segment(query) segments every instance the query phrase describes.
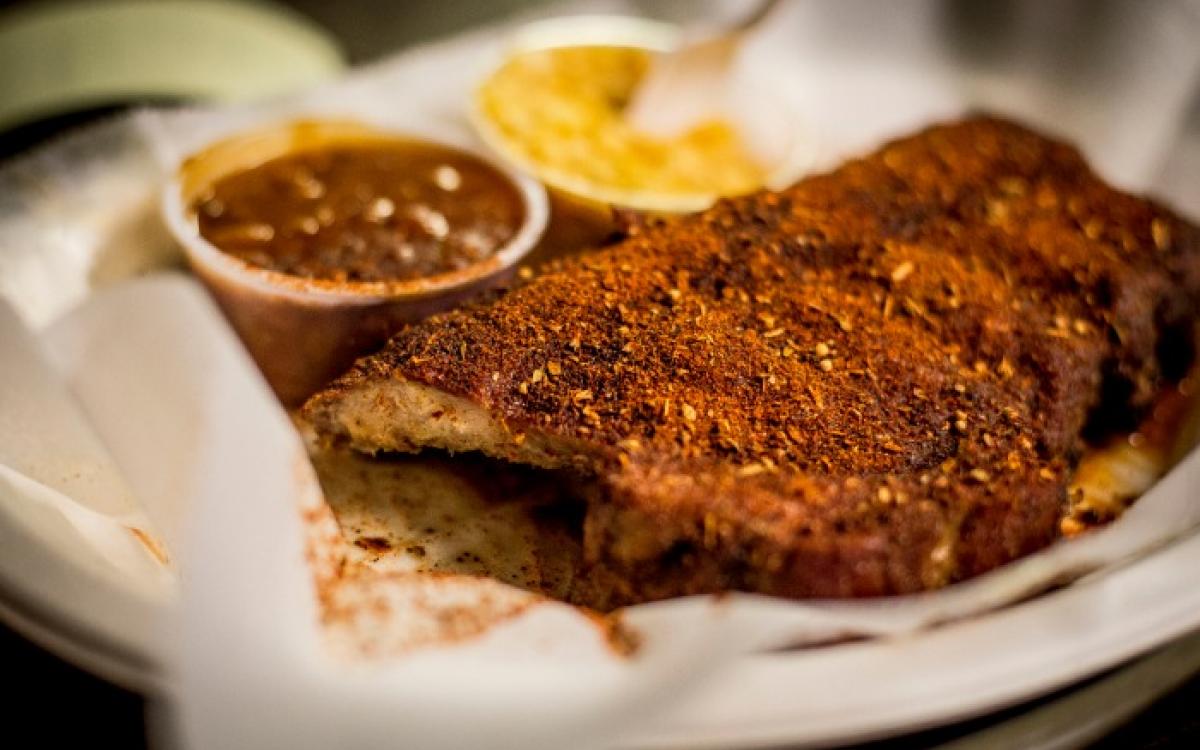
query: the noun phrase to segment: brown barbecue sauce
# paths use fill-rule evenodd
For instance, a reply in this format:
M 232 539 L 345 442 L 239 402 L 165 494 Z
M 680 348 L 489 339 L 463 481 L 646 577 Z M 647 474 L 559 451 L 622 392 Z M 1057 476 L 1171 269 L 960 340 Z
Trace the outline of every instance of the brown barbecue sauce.
M 367 282 L 410 280 L 460 270 L 490 257 L 514 236 L 524 220 L 523 200 L 512 181 L 485 161 L 459 150 L 422 142 L 396 140 L 335 145 L 292 153 L 221 179 L 194 203 L 201 235 L 219 249 L 257 267 L 313 279 Z

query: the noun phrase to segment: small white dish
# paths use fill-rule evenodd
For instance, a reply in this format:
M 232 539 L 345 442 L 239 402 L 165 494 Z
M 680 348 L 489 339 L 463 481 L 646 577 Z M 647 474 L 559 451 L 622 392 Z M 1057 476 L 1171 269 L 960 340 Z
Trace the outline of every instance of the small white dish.
M 814 165 L 818 139 L 812 128 L 805 126 L 787 102 L 772 92 L 768 80 L 753 81 L 754 71 L 741 71 L 735 85 L 726 85 L 716 115 L 730 123 L 759 162 L 768 166 L 764 187 L 780 190 L 795 181 Z M 682 31 L 674 25 L 642 18 L 600 15 L 584 15 L 549 19 L 524 25 L 512 35 L 502 54 L 479 79 L 482 86 L 506 61 L 524 53 L 569 47 L 616 47 L 641 49 L 656 53 L 669 52 L 681 43 Z M 555 191 L 607 213 L 609 205 L 654 213 L 687 213 L 705 209 L 722 196 L 715 193 L 667 193 L 651 190 L 617 188 L 596 183 L 569 172 L 531 159 L 516 148 L 482 110 L 477 96 L 473 96 L 469 114 L 474 128 L 482 140 L 505 161 L 536 177 Z

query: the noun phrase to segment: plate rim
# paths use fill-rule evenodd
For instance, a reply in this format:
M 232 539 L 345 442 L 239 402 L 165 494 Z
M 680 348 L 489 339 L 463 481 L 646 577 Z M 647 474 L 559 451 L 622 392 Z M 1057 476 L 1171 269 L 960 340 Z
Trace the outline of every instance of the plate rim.
M 1156 609 L 1141 611 L 1139 620 L 1112 620 L 1105 628 L 1090 622 L 1080 624 L 1080 637 L 1060 652 L 1057 668 L 1038 670 L 1037 676 L 1020 683 L 997 681 L 988 690 L 979 691 L 978 660 L 965 668 L 943 672 L 964 675 L 958 690 L 940 687 L 941 696 L 921 696 L 920 700 L 894 701 L 883 714 L 877 704 L 864 722 L 862 712 L 854 717 L 860 724 L 852 729 L 844 715 L 822 731 L 812 731 L 812 714 L 765 725 L 757 718 L 752 724 L 718 730 L 711 726 L 685 728 L 674 723 L 637 733 L 619 743 L 622 748 L 713 750 L 724 748 L 814 747 L 877 740 L 980 717 L 1068 687 L 1200 631 L 1200 588 L 1188 585 L 1181 575 L 1169 579 L 1176 596 L 1161 591 L 1155 594 Z M 1196 531 L 1135 560 L 1105 568 L 1061 589 L 976 617 L 945 624 L 911 635 L 844 644 L 825 649 L 750 655 L 734 668 L 756 660 L 761 668 L 767 660 L 785 660 L 782 669 L 796 669 L 798 679 L 813 653 L 834 660 L 851 661 L 844 656 L 883 651 L 899 646 L 910 652 L 914 643 L 925 645 L 980 629 L 1005 629 L 1011 619 L 1051 616 L 1072 597 L 1100 597 L 1114 593 L 1105 589 L 1122 585 L 1137 587 L 1157 575 L 1159 566 L 1169 566 L 1175 556 L 1190 557 L 1200 565 L 1200 531 Z M 840 731 L 832 731 L 839 723 L 846 726 Z M 1058 634 L 1047 643 L 1062 641 Z M 897 711 L 898 702 L 907 705 Z
M 1144 611 L 1135 627 L 1119 623 L 1100 629 L 1086 625 L 1081 629 L 1091 640 L 1062 650 L 1058 667 L 1042 671 L 1037 678 L 1014 684 L 1001 684 L 980 695 L 974 668 L 947 671 L 968 675 L 962 682 L 972 689 L 959 691 L 935 690 L 934 699 L 906 703 L 882 713 L 873 710 L 863 724 L 854 730 L 813 732 L 791 717 L 764 725 L 759 719 L 749 726 L 731 726 L 717 733 L 712 727 L 692 727 L 674 722 L 662 727 L 644 727 L 616 744 L 623 748 L 692 748 L 696 750 L 724 748 L 810 747 L 882 739 L 986 715 L 1073 685 L 1200 631 L 1200 589 L 1191 597 L 1156 594 L 1161 607 Z M 82 670 L 151 699 L 172 693 L 174 686 L 162 654 L 123 645 L 61 613 L 20 593 L 0 575 L 0 620 L 37 645 Z M 1031 609 L 1053 615 L 1065 598 L 1102 595 L 1105 583 L 1123 575 L 1134 583 L 1157 572 L 1156 567 L 1170 562 L 1170 557 L 1189 554 L 1200 561 L 1200 532 L 1193 533 L 1134 561 L 1107 568 L 1069 586 L 976 618 L 944 624 L 915 634 L 795 651 L 752 654 L 737 659 L 734 670 L 790 672 L 800 680 L 813 655 L 836 662 L 861 653 L 930 643 L 966 630 L 1004 627 L 1007 618 L 1031 616 Z M 727 668 L 710 677 L 726 691 L 738 689 L 738 682 L 721 679 L 730 672 Z M 1191 588 L 1180 576 L 1170 586 L 1184 594 Z M 1060 640 L 1059 634 L 1052 634 L 1047 644 Z M 801 716 L 800 723 L 810 723 L 812 716 Z M 164 616 L 171 610 L 165 605 L 160 610 Z

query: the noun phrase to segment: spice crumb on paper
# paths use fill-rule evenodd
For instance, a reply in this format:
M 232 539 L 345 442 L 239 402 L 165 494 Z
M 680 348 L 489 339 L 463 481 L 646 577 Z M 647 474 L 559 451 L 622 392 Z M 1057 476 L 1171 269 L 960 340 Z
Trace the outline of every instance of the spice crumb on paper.
M 539 607 L 567 608 L 581 563 L 580 514 L 555 478 L 485 460 L 435 457 L 366 457 L 335 447 L 313 447 L 313 461 L 329 504 L 304 512 L 310 531 L 309 558 L 321 567 L 315 578 L 325 641 L 335 655 L 351 661 L 396 657 L 418 649 L 450 646 L 470 641 Z M 582 608 L 571 608 L 614 656 L 627 657 L 635 653 L 641 637 L 617 613 L 605 614 Z

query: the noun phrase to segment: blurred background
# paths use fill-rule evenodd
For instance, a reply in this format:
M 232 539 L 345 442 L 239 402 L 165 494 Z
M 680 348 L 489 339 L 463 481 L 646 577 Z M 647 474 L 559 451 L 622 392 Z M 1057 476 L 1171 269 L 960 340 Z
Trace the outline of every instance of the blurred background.
M 1196 0 L 793 0 L 768 32 L 794 49 L 808 71 L 821 71 L 798 104 L 816 122 L 842 90 L 858 92 L 827 124 L 848 148 L 854 148 L 857 125 L 876 122 L 879 110 L 905 111 L 904 105 L 952 70 L 955 89 L 974 105 L 998 109 L 1079 139 L 1105 172 L 1122 183 L 1171 195 L 1186 214 L 1200 215 L 1200 197 L 1194 194 L 1200 163 L 1200 5 Z M 355 66 L 369 65 L 409 47 L 512 17 L 582 9 L 626 12 L 684 23 L 738 16 L 751 3 L 728 0 L 552 3 L 547 0 L 275 0 L 95 0 L 88 2 L 28 0 L 0 3 L 0 158 L 18 155 L 68 130 L 133 107 L 253 101 L 319 85 Z M 14 690 L 5 708 L 10 736 L 35 736 L 52 747 L 85 740 L 115 747 L 139 747 L 145 744 L 144 699 L 77 670 L 0 626 L 0 660 Z M 1194 680 L 1100 743 L 1102 748 L 1200 748 L 1199 681 Z M 1025 710 L 1020 706 L 996 717 L 887 743 L 888 748 L 932 746 Z M 912 87 L 892 89 L 871 71 L 886 69 L 893 78 L 897 64 L 911 71 Z
M 767 33 L 812 75 L 799 105 L 813 121 L 831 117 L 829 129 L 853 149 L 856 127 L 875 137 L 880 113 L 920 111 L 918 100 L 938 85 L 979 106 L 1001 110 L 1077 140 L 1108 177 L 1138 189 L 1158 184 L 1183 130 L 1200 128 L 1200 103 L 1196 83 L 1200 70 L 1200 0 L 901 0 L 897 2 L 793 0 L 777 11 Z M 336 76 L 344 67 L 371 64 L 405 48 L 506 19 L 567 12 L 617 12 L 648 16 L 691 25 L 739 16 L 754 0 L 589 0 L 568 2 L 541 0 L 406 0 L 398 2 L 363 0 L 24 0 L 0 4 L 0 153 L 14 153 L 67 126 L 134 104 L 246 101 L 310 87 Z

